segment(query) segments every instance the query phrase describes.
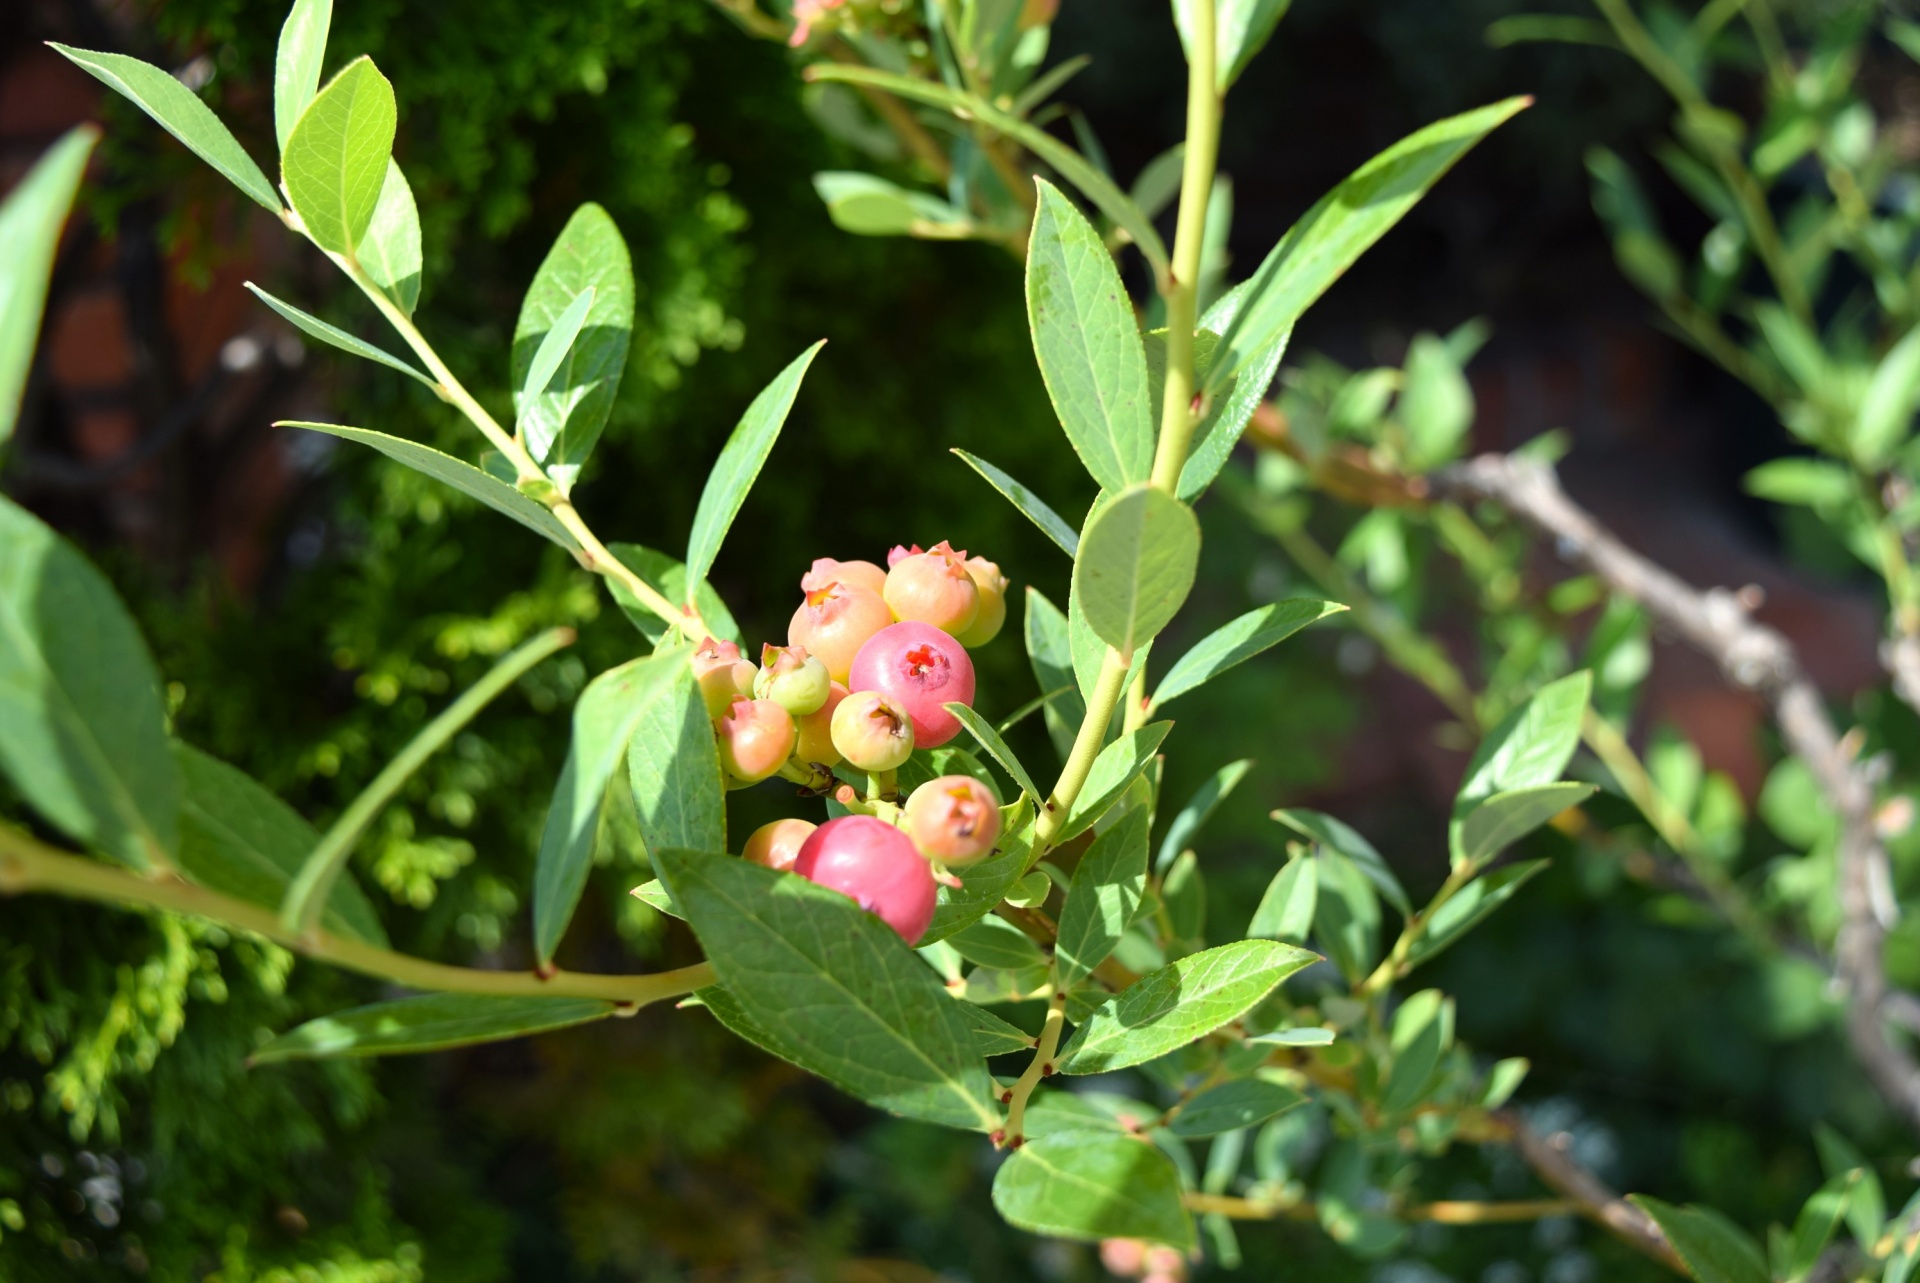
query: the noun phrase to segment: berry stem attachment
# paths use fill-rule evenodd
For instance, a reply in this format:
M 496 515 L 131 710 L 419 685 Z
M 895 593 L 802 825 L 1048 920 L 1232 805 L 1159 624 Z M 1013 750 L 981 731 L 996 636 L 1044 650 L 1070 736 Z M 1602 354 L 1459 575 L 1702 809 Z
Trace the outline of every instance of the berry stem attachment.
M 1018 1148 L 1024 1141 L 1024 1113 L 1029 1100 L 1041 1079 L 1053 1071 L 1065 1020 L 1066 993 L 1059 985 L 1057 968 L 1049 967 L 1049 982 L 1053 989 L 1040 1038 L 1032 1059 L 1011 1090 L 1002 1144 L 1006 1149 Z
M 1106 652 L 1083 720 L 1066 763 L 1036 823 L 1036 859 L 1050 849 L 1086 782 L 1094 761 L 1103 746 L 1106 732 L 1123 690 L 1131 658 L 1109 647 Z

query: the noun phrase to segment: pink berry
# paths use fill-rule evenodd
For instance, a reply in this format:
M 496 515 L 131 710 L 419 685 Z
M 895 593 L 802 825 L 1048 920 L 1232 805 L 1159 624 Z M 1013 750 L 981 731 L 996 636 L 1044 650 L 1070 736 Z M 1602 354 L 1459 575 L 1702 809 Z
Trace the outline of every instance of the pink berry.
M 732 642 L 717 642 L 708 636 L 692 654 L 690 661 L 710 717 L 717 720 L 725 716 L 734 699 L 742 695 L 751 695 L 753 676 L 756 671 L 751 663 L 742 659 L 738 646 Z
M 855 815 L 830 820 L 816 829 L 802 843 L 793 871 L 814 882 L 846 894 L 867 911 L 875 913 L 912 946 L 924 934 L 934 915 L 937 890 L 930 867 L 900 830 L 874 817 Z
M 887 573 L 875 563 L 863 560 L 839 561 L 828 557 L 814 560 L 810 571 L 801 578 L 801 589 L 807 593 L 816 592 L 835 582 L 868 589 L 876 593 L 883 593 Z
M 834 711 L 830 726 L 832 744 L 846 762 L 857 769 L 870 772 L 894 771 L 907 761 L 915 746 L 914 727 L 908 712 L 897 700 L 878 692 L 862 690 L 850 694 Z
M 945 540 L 926 552 L 910 553 L 894 562 L 887 575 L 884 598 L 894 617 L 900 620 L 922 622 L 956 635 L 971 627 L 979 611 L 979 590 L 967 569 L 965 553 L 953 550 Z
M 810 822 L 795 818 L 775 820 L 760 827 L 747 840 L 742 850 L 742 859 L 775 870 L 791 870 L 807 837 L 818 827 Z
M 971 863 L 992 851 L 1002 828 L 999 801 L 990 788 L 977 778 L 961 775 L 948 775 L 931 780 L 915 789 L 905 805 L 902 827 L 922 854 L 952 867 Z
M 905 709 L 913 724 L 915 743 L 920 748 L 934 748 L 949 742 L 961 729 L 959 722 L 941 706 L 953 701 L 971 706 L 975 691 L 975 673 L 966 649 L 950 635 L 925 623 L 901 622 L 878 632 L 863 646 L 853 662 L 849 684 L 856 689 L 874 690 L 892 697 Z
M 809 594 L 790 620 L 789 644 L 802 647 L 825 665 L 831 679 L 845 683 L 855 654 L 868 639 L 892 622 L 892 613 L 880 595 L 869 589 L 835 581 Z
M 831 680 L 824 665 L 800 646 L 779 647 L 769 644 L 763 647 L 762 662 L 751 686 L 755 698 L 770 699 L 794 715 L 802 716 L 816 711 L 825 703 L 830 692 Z
M 850 692 L 840 682 L 831 682 L 827 699 L 815 712 L 796 718 L 797 740 L 793 755 L 803 762 L 819 764 L 829 769 L 843 761 L 843 756 L 833 743 L 831 729 L 834 712 Z
M 969 649 L 987 644 L 1000 632 L 1006 617 L 1005 595 L 1009 582 L 996 564 L 981 557 L 973 557 L 964 564 L 978 591 L 979 609 L 973 623 L 955 637 Z
M 791 755 L 795 740 L 795 729 L 790 715 L 775 702 L 738 697 L 734 700 L 727 713 L 716 725 L 721 762 L 728 774 L 746 783 L 756 783 L 775 774 Z
M 1123 1277 L 1136 1277 L 1143 1271 L 1145 1263 L 1146 1245 L 1141 1239 L 1111 1238 L 1101 1241 L 1099 1252 L 1102 1263 L 1110 1273 Z

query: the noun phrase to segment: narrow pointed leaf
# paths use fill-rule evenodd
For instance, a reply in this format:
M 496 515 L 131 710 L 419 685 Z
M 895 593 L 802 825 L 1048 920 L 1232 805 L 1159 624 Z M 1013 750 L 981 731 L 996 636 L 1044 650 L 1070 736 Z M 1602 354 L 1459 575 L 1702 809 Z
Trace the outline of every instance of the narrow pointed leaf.
M 542 339 L 530 364 L 519 394 L 519 404 L 528 406 L 536 396 L 546 391 L 558 367 L 570 353 L 594 302 L 595 292 L 591 286 L 579 294 L 554 322 Z
M 665 553 L 638 544 L 614 543 L 608 547 L 620 561 L 661 592 L 669 602 L 679 602 L 687 599 L 686 571 L 683 563 Z M 740 629 L 723 600 L 709 582 L 702 581 L 695 595 L 695 605 L 715 640 L 740 642 Z M 618 580 L 608 577 L 606 581 L 609 590 L 628 618 L 651 643 L 658 645 L 668 631 L 668 624 L 630 593 Z
M 1067 693 L 1045 705 L 1043 716 L 1063 759 L 1070 748 L 1075 730 L 1084 719 L 1086 705 L 1077 679 L 1071 645 L 1070 625 L 1067 616 L 1035 588 L 1028 587 L 1025 598 L 1026 606 L 1023 622 L 1024 640 L 1030 663 L 1040 690 L 1044 692 L 1067 688 Z
M 1247 301 L 1225 333 L 1208 375 L 1208 386 L 1218 388 L 1257 359 L 1366 251 L 1400 220 L 1439 178 L 1486 134 L 1529 104 L 1527 98 L 1513 98 L 1429 125 L 1374 157 L 1314 206 L 1279 241 L 1250 279 Z
M 682 657 L 666 688 L 641 705 L 627 749 L 629 782 L 637 809 L 642 838 L 649 852 L 670 847 L 719 851 L 728 849 L 723 775 L 711 723 L 689 664 Z M 663 656 L 663 662 L 673 663 L 672 656 Z
M 1134 807 L 1094 841 L 1077 866 L 1059 922 L 1055 959 L 1061 986 L 1074 987 L 1110 956 L 1137 912 L 1145 891 L 1150 815 L 1145 807 Z
M 1592 674 L 1584 670 L 1544 686 L 1489 733 L 1471 758 L 1456 802 L 1455 815 L 1460 816 L 1493 794 L 1557 782 L 1576 749 L 1592 686 Z
M 1461 825 L 1462 858 L 1469 864 L 1478 865 L 1494 858 L 1509 846 L 1572 806 L 1577 805 L 1595 792 L 1595 786 L 1579 783 L 1559 783 L 1514 790 L 1494 795 L 1466 814 Z
M 1408 955 L 1408 966 L 1416 966 L 1429 960 L 1457 941 L 1482 920 L 1513 897 L 1526 883 L 1545 869 L 1550 861 L 1541 859 L 1504 866 L 1475 879 L 1457 892 L 1428 918 Z
M 1064 1131 L 1033 1137 L 1009 1157 L 996 1174 L 992 1191 L 993 1205 L 1009 1223 L 1037 1234 L 1092 1241 L 1110 1238 L 1142 1239 L 1188 1250 L 1194 1243 L 1193 1224 L 1182 1202 L 1180 1175 L 1169 1158 L 1150 1141 L 1115 1132 L 1089 1129 Z
M 1089 828 L 1114 805 L 1152 760 L 1173 724 L 1169 721 L 1153 723 L 1121 736 L 1102 750 L 1093 763 L 1085 783 L 1055 841 L 1064 842 Z
M 996 466 L 966 451 L 956 448 L 952 451 L 984 478 L 1070 557 L 1077 553 L 1079 535 L 1054 510 L 1024 485 Z
M 283 210 L 272 183 L 213 112 L 190 90 L 164 70 L 123 55 L 82 50 L 52 42 L 51 47 L 141 108 L 153 119 L 247 195 L 278 216 Z
M 105 577 L 71 545 L 25 510 L 0 496 L 0 767 L 29 806 L 71 838 L 140 870 L 170 863 L 177 847 L 180 781 L 167 736 L 158 672 L 137 626 Z
M 732 523 L 765 462 L 787 418 L 809 366 L 824 344 L 822 339 L 800 355 L 757 396 L 739 422 L 709 474 L 694 517 L 687 558 L 688 574 L 694 582 L 704 580 Z
M 655 865 L 685 914 L 727 992 L 778 1053 L 874 1106 L 905 1116 L 956 1127 L 988 1132 L 999 1125 L 999 1110 L 969 1022 L 933 971 L 885 924 L 838 892 L 728 856 L 670 849 L 654 853 Z
M 305 819 L 242 772 L 181 742 L 172 744 L 182 786 L 181 833 L 178 857 L 182 873 L 195 883 L 277 911 L 288 889 L 320 837 Z M 335 880 L 319 922 L 331 934 L 386 948 L 387 938 L 372 906 L 349 874 Z
M 509 1039 L 573 1026 L 613 1015 L 617 1004 L 601 999 L 529 996 L 498 997 L 464 994 L 433 994 L 374 1004 L 310 1021 L 264 1045 L 248 1059 L 252 1066 L 294 1060 L 429 1052 Z
M 329 252 L 351 258 L 371 224 L 387 175 L 397 123 L 397 109 L 392 86 L 367 57 L 351 62 L 318 93 L 302 114 L 287 141 L 282 156 L 282 177 L 288 196 L 314 242 Z
M 982 967 L 1014 971 L 1045 967 L 1046 960 L 1035 943 L 1015 925 L 1003 918 L 990 914 L 946 938 L 946 942 L 968 961 Z
M 277 49 L 274 88 L 274 105 L 277 145 L 284 151 L 298 119 L 318 93 L 332 14 L 332 0 L 295 0 L 282 28 Z
M 957 1004 L 963 1018 L 971 1029 L 977 1054 L 983 1057 L 990 1057 L 1033 1048 L 1035 1040 L 1020 1029 L 981 1007 L 960 999 Z
M 1714 1210 L 1698 1206 L 1677 1207 L 1643 1195 L 1629 1195 L 1627 1199 L 1653 1219 L 1685 1262 L 1698 1283 L 1768 1283 L 1770 1276 L 1760 1249 L 1745 1232 Z
M 1247 931 L 1248 936 L 1304 944 L 1312 929 L 1317 905 L 1316 864 L 1311 858 L 1299 858 L 1289 862 L 1272 880 L 1256 909 Z
M 1410 902 L 1397 877 L 1377 850 L 1365 837 L 1335 817 L 1307 809 L 1276 809 L 1270 817 L 1351 860 L 1387 901 L 1404 916 L 1410 913 Z
M 1155 871 L 1163 873 L 1190 843 L 1217 808 L 1237 786 L 1254 764 L 1250 758 L 1228 764 L 1216 771 L 1186 804 L 1169 825 L 1155 860 Z
M 995 729 L 967 705 L 955 702 L 943 706 L 976 740 L 994 761 L 1000 765 L 1020 788 L 1037 803 L 1044 797 L 1037 785 Z
M 54 256 L 70 209 L 99 131 L 91 126 L 77 126 L 51 147 L 0 204 L 0 446 L 10 438 L 16 421 L 41 322 Z
M 1145 357 L 1132 306 L 1109 253 L 1095 228 L 1055 189 L 1041 179 L 1039 204 L 1028 247 L 1026 294 L 1035 351 L 1048 393 L 1073 448 L 1102 489 L 1115 493 L 1149 478 L 1153 461 L 1154 435 Z
M 1226 1082 L 1202 1092 L 1186 1103 L 1168 1126 L 1174 1135 L 1189 1138 L 1205 1137 L 1258 1125 L 1286 1111 L 1305 1103 L 1306 1097 L 1291 1087 L 1257 1078 L 1250 1078 Z
M 543 261 L 523 301 L 514 332 L 512 370 L 518 424 L 529 451 L 563 490 L 569 491 L 603 431 L 614 404 L 632 343 L 636 292 L 629 251 L 617 226 L 603 207 L 589 201 L 575 210 Z M 536 390 L 528 391 L 529 373 L 543 342 L 577 298 L 591 288 L 595 297 L 582 329 L 551 377 Z
M 1144 484 L 1125 491 L 1100 508 L 1087 526 L 1073 569 L 1073 590 L 1094 633 L 1110 646 L 1128 655 L 1154 638 L 1175 615 L 1193 586 L 1200 550 L 1200 528 L 1191 509 L 1164 492 Z
M 572 552 L 578 551 L 578 543 L 547 507 L 521 493 L 514 486 L 474 466 L 413 441 L 350 426 L 284 420 L 274 426 L 309 429 L 368 445 L 393 459 L 448 484 Z
M 1060 1069 L 1069 1074 L 1101 1073 L 1140 1064 L 1188 1044 L 1245 1015 L 1287 977 L 1318 960 L 1304 949 L 1264 940 L 1245 940 L 1190 955 L 1145 977 L 1102 1003 L 1076 1032 L 1062 1054 Z
M 422 240 L 418 210 L 411 188 L 396 161 L 389 159 L 387 172 L 375 207 L 374 215 L 357 253 L 367 275 L 409 316 L 415 311 L 420 293 L 423 268 Z
M 1243 615 L 1211 633 L 1175 662 L 1154 692 L 1153 703 L 1156 708 L 1203 685 L 1207 681 L 1281 642 L 1302 628 L 1347 608 L 1337 603 L 1303 597 L 1269 605 Z
M 354 355 L 383 365 L 410 376 L 431 388 L 438 388 L 432 378 L 409 363 L 363 340 L 271 295 L 251 282 L 245 282 L 245 287 L 270 308 L 305 333 L 325 343 Z

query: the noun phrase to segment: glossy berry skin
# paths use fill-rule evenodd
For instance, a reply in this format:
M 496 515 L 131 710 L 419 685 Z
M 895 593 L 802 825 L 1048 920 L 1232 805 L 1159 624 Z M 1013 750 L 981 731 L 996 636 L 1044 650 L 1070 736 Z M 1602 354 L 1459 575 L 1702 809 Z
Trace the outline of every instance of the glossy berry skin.
M 852 692 L 833 712 L 830 729 L 833 745 L 845 761 L 858 770 L 880 772 L 895 770 L 909 759 L 916 742 L 913 724 L 907 710 L 896 700 L 878 692 L 863 690 Z
M 735 698 L 725 717 L 716 724 L 721 763 L 729 775 L 745 783 L 756 783 L 775 774 L 790 756 L 795 742 L 795 730 L 791 716 L 773 701 Z
M 802 844 L 818 827 L 812 823 L 794 817 L 774 821 L 760 827 L 748 838 L 742 849 L 742 858 L 752 863 L 776 870 L 787 871 L 793 868 Z
M 975 671 L 964 647 L 952 636 L 925 623 L 901 622 L 880 631 L 863 646 L 852 664 L 851 688 L 885 693 L 904 707 L 913 724 L 915 743 L 920 748 L 936 748 L 953 739 L 961 729 L 959 722 L 941 706 L 953 701 L 972 706 L 975 690 Z
M 751 696 L 754 675 L 757 671 L 752 664 L 741 657 L 739 648 L 734 642 L 718 642 L 708 636 L 689 658 L 710 718 L 717 720 L 725 716 L 734 699 L 742 695 Z
M 831 680 L 824 665 L 799 646 L 779 647 L 768 645 L 763 648 L 761 665 L 753 681 L 752 692 L 755 698 L 771 699 L 796 717 L 816 712 L 826 701 L 831 689 Z
M 956 635 L 957 640 L 970 649 L 987 644 L 1000 632 L 1006 617 L 1005 595 L 1009 582 L 996 564 L 981 557 L 973 557 L 964 564 L 978 591 L 980 608 L 970 626 Z
M 813 831 L 801 845 L 793 871 L 816 883 L 847 895 L 864 909 L 876 914 L 912 946 L 924 935 L 935 911 L 937 889 L 930 867 L 900 830 L 874 817 L 855 815 L 830 820 Z
M 803 592 L 812 593 L 820 590 L 835 582 L 868 589 L 876 593 L 883 593 L 887 572 L 873 562 L 862 560 L 841 561 L 830 558 L 820 558 L 813 561 L 810 571 L 800 579 Z
M 887 575 L 884 598 L 895 619 L 925 623 L 956 635 L 971 627 L 979 611 L 979 590 L 967 569 L 964 552 L 956 552 L 944 540 L 926 552 L 912 552 L 894 561 Z
M 894 621 L 891 611 L 878 592 L 836 581 L 809 594 L 790 620 L 788 643 L 802 648 L 824 664 L 831 679 L 846 683 L 854 656 L 868 639 Z
M 816 763 L 830 769 L 843 761 L 843 756 L 833 743 L 831 728 L 834 712 L 849 693 L 846 687 L 838 682 L 831 682 L 827 699 L 819 709 L 812 713 L 795 719 L 797 737 L 793 755 L 802 762 Z
M 916 788 L 905 804 L 902 827 L 919 851 L 925 856 L 949 866 L 963 866 L 991 853 L 1002 829 L 998 798 L 984 782 L 970 776 L 951 775 L 934 779 Z

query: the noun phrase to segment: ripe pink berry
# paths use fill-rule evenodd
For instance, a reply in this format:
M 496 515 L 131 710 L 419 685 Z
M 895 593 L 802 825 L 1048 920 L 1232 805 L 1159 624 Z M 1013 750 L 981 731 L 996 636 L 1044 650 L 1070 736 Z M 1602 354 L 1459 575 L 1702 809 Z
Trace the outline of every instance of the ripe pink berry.
M 1005 595 L 1009 582 L 996 564 L 981 557 L 973 557 L 964 564 L 978 591 L 979 609 L 973 623 L 955 637 L 969 649 L 987 644 L 1000 632 L 1006 617 Z
M 748 838 L 742 850 L 742 859 L 775 870 L 791 870 L 807 837 L 818 827 L 810 822 L 795 818 L 787 818 L 774 821 L 760 827 Z
M 800 579 L 803 592 L 813 593 L 835 582 L 868 589 L 876 593 L 883 592 L 886 572 L 873 562 L 862 560 L 841 561 L 830 558 L 820 558 L 813 561 L 810 571 Z
M 797 740 L 793 755 L 802 762 L 818 764 L 830 769 L 842 762 L 843 756 L 833 744 L 831 728 L 834 712 L 850 692 L 840 682 L 831 682 L 827 699 L 815 712 L 796 718 Z
M 925 623 L 901 622 L 878 632 L 863 646 L 854 660 L 850 685 L 856 689 L 878 691 L 898 701 L 912 721 L 916 746 L 929 749 L 948 743 L 961 729 L 959 722 L 941 706 L 949 701 L 972 705 L 975 689 L 975 671 L 964 647 L 950 635 Z
M 869 589 L 835 581 L 809 594 L 790 620 L 789 644 L 803 647 L 826 666 L 831 679 L 845 683 L 854 657 L 869 638 L 892 622 L 892 613 L 880 595 Z
M 971 627 L 979 611 L 979 591 L 967 568 L 964 552 L 956 552 L 944 540 L 926 552 L 909 553 L 893 563 L 886 580 L 884 598 L 894 617 L 900 620 L 922 622 L 956 635 Z
M 968 775 L 948 775 L 926 782 L 913 791 L 904 808 L 902 827 L 923 855 L 952 867 L 974 862 L 992 851 L 1002 828 L 998 799 L 985 783 Z
M 818 710 L 826 701 L 830 692 L 831 680 L 824 665 L 800 646 L 779 647 L 769 644 L 763 647 L 761 665 L 753 681 L 752 690 L 755 698 L 770 699 L 792 714 L 802 716 Z
M 717 720 L 725 716 L 734 698 L 743 695 L 751 695 L 755 669 L 751 663 L 742 659 L 738 645 L 732 642 L 718 642 L 708 636 L 689 658 L 710 717 Z
M 1141 1239 L 1109 1238 L 1101 1242 L 1099 1252 L 1102 1263 L 1110 1273 L 1123 1277 L 1138 1277 L 1145 1267 L 1146 1245 Z
M 912 946 L 921 938 L 933 918 L 937 892 L 931 869 L 900 830 L 876 818 L 856 815 L 832 819 L 815 829 L 802 844 L 793 871 L 814 882 L 846 894 L 867 911 L 875 913 Z
M 915 746 L 915 732 L 911 718 L 899 701 L 878 692 L 863 690 L 854 692 L 841 702 L 832 715 L 830 730 L 833 745 L 846 762 L 857 769 L 872 772 L 893 771 L 907 761 Z
M 770 700 L 754 700 L 743 696 L 735 699 L 725 716 L 716 724 L 721 762 L 728 774 L 746 783 L 756 783 L 773 775 L 790 757 L 795 741 L 795 731 L 791 715 Z

